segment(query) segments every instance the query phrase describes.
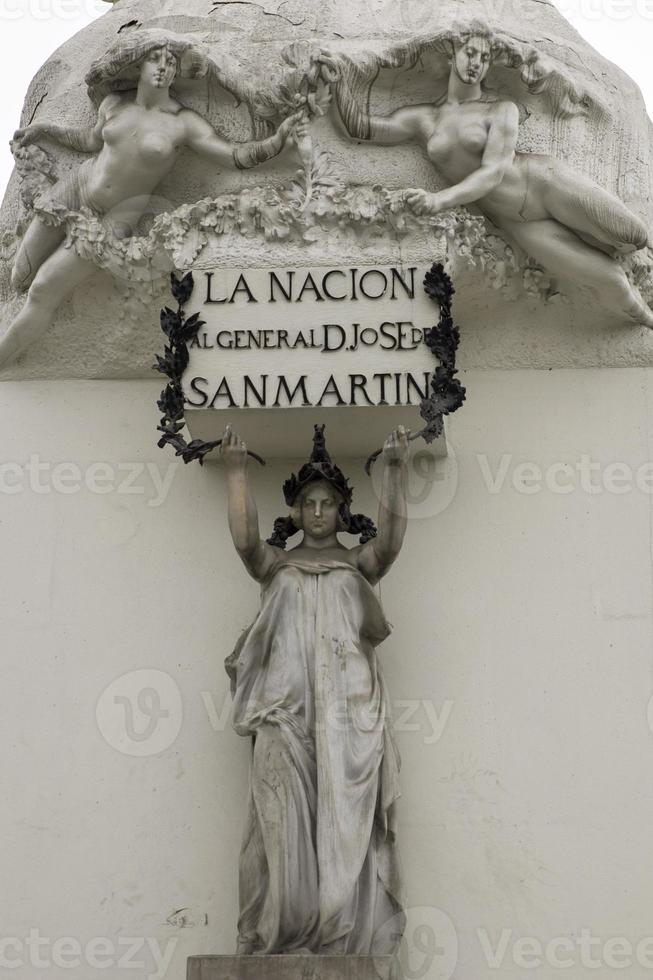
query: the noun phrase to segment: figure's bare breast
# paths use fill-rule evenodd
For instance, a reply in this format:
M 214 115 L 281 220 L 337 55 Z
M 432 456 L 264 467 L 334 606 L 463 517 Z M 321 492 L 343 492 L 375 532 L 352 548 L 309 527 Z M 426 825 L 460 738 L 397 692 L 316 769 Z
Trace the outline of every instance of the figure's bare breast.
M 430 124 L 425 129 L 427 155 L 441 174 L 451 183 L 459 182 L 480 167 L 488 140 L 492 118 L 490 105 L 482 103 L 464 105 L 452 105 L 446 104 L 440 107 L 432 107 Z
M 173 167 L 184 144 L 185 127 L 177 112 L 143 108 L 132 102 L 123 101 L 109 114 L 102 131 L 103 148 L 95 163 L 91 191 L 94 202 L 101 208 L 108 210 L 128 198 L 151 193 L 160 181 Z
M 474 102 L 460 105 L 444 105 L 440 107 L 431 107 L 431 119 L 424 132 L 426 153 L 436 169 L 450 186 L 456 185 L 479 170 L 483 164 L 490 134 L 500 108 L 500 102 Z M 490 194 L 476 202 L 479 208 L 491 217 L 518 221 L 522 220 L 529 185 L 528 176 L 528 155 L 515 154 L 508 162 L 500 185 Z

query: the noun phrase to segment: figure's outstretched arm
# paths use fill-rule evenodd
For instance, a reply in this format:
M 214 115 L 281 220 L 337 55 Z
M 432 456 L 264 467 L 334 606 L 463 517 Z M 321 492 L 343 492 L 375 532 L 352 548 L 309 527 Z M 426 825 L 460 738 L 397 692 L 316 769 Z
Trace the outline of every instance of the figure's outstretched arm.
M 453 186 L 433 194 L 420 189 L 410 190 L 405 193 L 405 199 L 417 213 L 433 213 L 477 202 L 488 195 L 500 185 L 507 170 L 513 163 L 518 139 L 519 119 L 519 109 L 514 103 L 505 102 L 498 105 L 488 133 L 488 139 L 480 167 L 466 178 Z
M 39 142 L 43 138 L 49 138 L 63 146 L 84 153 L 98 153 L 102 148 L 103 144 L 102 131 L 107 119 L 107 111 L 121 98 L 114 94 L 106 97 L 101 104 L 96 123 L 92 128 L 82 129 L 71 127 L 63 127 L 48 123 L 34 123 L 22 129 L 16 130 L 13 140 L 21 146 Z
M 260 538 L 258 514 L 247 474 L 248 457 L 246 447 L 238 435 L 227 425 L 220 450 L 220 455 L 226 466 L 228 491 L 228 517 L 230 531 L 235 548 L 250 574 L 258 581 L 263 580 L 277 561 L 277 555 L 274 549 Z
M 409 450 L 408 431 L 401 426 L 386 438 L 383 450 L 384 471 L 378 518 L 378 532 L 376 537 L 362 546 L 359 550 L 357 562 L 359 569 L 369 581 L 376 582 L 384 576 L 399 554 L 404 540 L 407 524 L 406 494 L 407 484 L 407 469 L 406 462 Z
M 184 115 L 187 125 L 186 141 L 189 148 L 204 158 L 223 167 L 234 169 L 249 169 L 275 157 L 280 153 L 292 132 L 296 131 L 299 137 L 305 112 L 299 111 L 286 118 L 272 136 L 262 140 L 232 144 L 220 137 L 209 123 L 196 113 L 186 109 Z
M 409 141 L 421 135 L 424 112 L 424 107 L 419 106 L 402 108 L 387 116 L 377 116 L 366 112 L 354 94 L 348 76 L 347 59 L 339 61 L 330 51 L 323 49 L 316 60 L 320 63 L 324 81 L 330 84 L 335 95 L 335 103 L 340 117 L 346 130 L 352 138 L 371 142 L 382 145 L 394 145 Z
M 418 106 L 401 108 L 387 116 L 374 116 L 366 113 L 353 103 L 347 104 L 344 98 L 336 96 L 336 103 L 342 121 L 350 136 L 355 139 L 364 140 L 381 145 L 397 145 L 419 138 L 421 131 L 421 122 L 423 118 L 423 108 Z
M 397 110 L 389 116 L 369 116 L 369 122 L 370 134 L 368 138 L 372 142 L 382 145 L 395 145 L 413 140 L 420 135 L 420 123 L 423 117 L 423 110 L 419 106 L 402 108 Z

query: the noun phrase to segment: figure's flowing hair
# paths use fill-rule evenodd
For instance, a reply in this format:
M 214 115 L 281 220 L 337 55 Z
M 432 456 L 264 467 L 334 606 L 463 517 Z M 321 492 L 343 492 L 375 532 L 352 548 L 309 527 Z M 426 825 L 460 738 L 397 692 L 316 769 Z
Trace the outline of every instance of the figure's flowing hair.
M 217 88 L 223 88 L 234 96 L 239 104 L 246 103 L 255 129 L 257 116 L 260 112 L 258 105 L 258 92 L 251 76 L 247 76 L 234 61 L 226 58 L 224 64 L 218 64 L 211 56 L 207 48 L 195 40 L 162 28 L 135 28 L 119 38 L 106 52 L 93 62 L 85 78 L 90 99 L 97 107 L 108 94 L 136 89 L 142 62 L 152 50 L 166 46 L 177 59 L 178 65 L 176 77 L 186 79 L 206 79 L 211 94 Z
M 521 82 L 529 93 L 546 97 L 553 112 L 562 117 L 570 117 L 587 114 L 592 108 L 605 111 L 588 90 L 553 62 L 551 58 L 528 43 L 493 29 L 483 20 L 471 20 L 432 34 L 419 35 L 396 44 L 381 52 L 366 52 L 360 56 L 334 54 L 340 80 L 334 89 L 338 107 L 348 131 L 357 139 L 370 139 L 370 99 L 372 86 L 382 69 L 414 68 L 423 56 L 430 56 L 437 72 L 439 68 L 443 77 L 448 74 L 448 66 L 454 55 L 455 48 L 473 37 L 481 37 L 489 42 L 491 54 L 490 74 L 495 67 L 515 70 Z M 446 82 L 441 96 L 446 97 Z

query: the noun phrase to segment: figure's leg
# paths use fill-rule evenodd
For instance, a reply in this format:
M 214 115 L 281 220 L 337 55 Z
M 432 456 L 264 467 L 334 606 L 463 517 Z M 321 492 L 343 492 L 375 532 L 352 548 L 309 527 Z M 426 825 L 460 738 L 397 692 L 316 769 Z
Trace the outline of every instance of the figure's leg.
M 579 234 L 584 239 L 619 254 L 626 254 L 646 247 L 650 235 L 645 224 L 616 196 L 589 179 L 559 163 L 547 183 L 543 193 L 545 205 L 552 218 Z
M 616 260 L 589 245 L 570 230 L 554 220 L 521 222 L 511 222 L 502 224 L 506 232 L 526 253 L 539 262 L 554 276 L 592 290 L 597 295 L 597 306 L 609 309 L 638 323 L 653 328 L 653 313 L 636 290 L 630 283 L 623 269 Z
M 289 731 L 276 725 L 267 724 L 257 730 L 252 763 L 251 788 L 267 869 L 266 893 L 264 898 L 256 894 L 256 882 L 245 882 L 241 874 L 241 902 L 258 908 L 259 916 L 256 929 L 265 953 L 296 952 L 310 947 L 315 938 L 319 909 L 317 859 L 314 839 L 316 816 L 316 779 L 315 762 Z M 253 924 L 250 920 L 249 929 L 253 933 Z
M 53 227 L 46 224 L 36 216 L 30 224 L 19 247 L 14 263 L 11 275 L 11 281 L 14 288 L 19 292 L 23 292 L 28 289 L 42 264 L 57 248 L 62 242 L 65 236 L 64 227 Z
M 60 246 L 55 253 L 47 259 L 38 272 L 30 289 L 23 309 L 0 340 L 0 365 L 16 357 L 43 335 L 51 324 L 58 308 L 74 289 L 92 274 L 94 268 L 92 264 L 80 258 L 73 249 Z

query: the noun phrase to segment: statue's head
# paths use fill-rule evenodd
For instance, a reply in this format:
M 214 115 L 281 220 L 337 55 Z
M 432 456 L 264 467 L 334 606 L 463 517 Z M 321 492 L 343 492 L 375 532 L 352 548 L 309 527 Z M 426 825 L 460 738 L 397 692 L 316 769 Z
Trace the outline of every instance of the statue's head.
M 317 479 L 304 487 L 294 505 L 291 512 L 293 522 L 298 529 L 304 531 L 305 537 L 320 540 L 324 540 L 331 537 L 339 531 L 347 531 L 345 502 L 343 497 L 334 486 L 325 480 Z
M 283 488 L 284 498 L 290 510 L 290 516 L 275 520 L 274 533 L 269 542 L 284 549 L 287 538 L 302 530 L 308 539 L 323 540 L 340 531 L 360 535 L 361 544 L 376 535 L 376 529 L 372 521 L 363 515 L 355 515 L 351 513 L 353 493 L 348 481 L 338 466 L 334 464 L 326 448 L 324 432 L 325 426 L 315 425 L 314 430 L 313 449 L 309 460 L 285 482 Z
M 140 64 L 140 71 L 139 80 L 155 88 L 166 88 L 171 85 L 177 73 L 179 66 L 179 60 L 167 44 L 156 47 L 152 47 L 143 58 Z
M 483 83 L 487 75 L 492 61 L 493 35 L 489 27 L 479 21 L 474 21 L 459 31 L 452 41 L 453 50 L 452 61 L 452 67 L 459 79 L 464 83 L 469 85 Z
M 195 42 L 173 32 L 162 29 L 136 29 L 124 35 L 103 55 L 93 63 L 85 79 L 91 99 L 98 105 L 109 93 L 136 89 L 140 80 L 145 79 L 157 87 L 169 86 L 176 77 L 191 79 L 204 77 L 210 69 L 207 53 Z

